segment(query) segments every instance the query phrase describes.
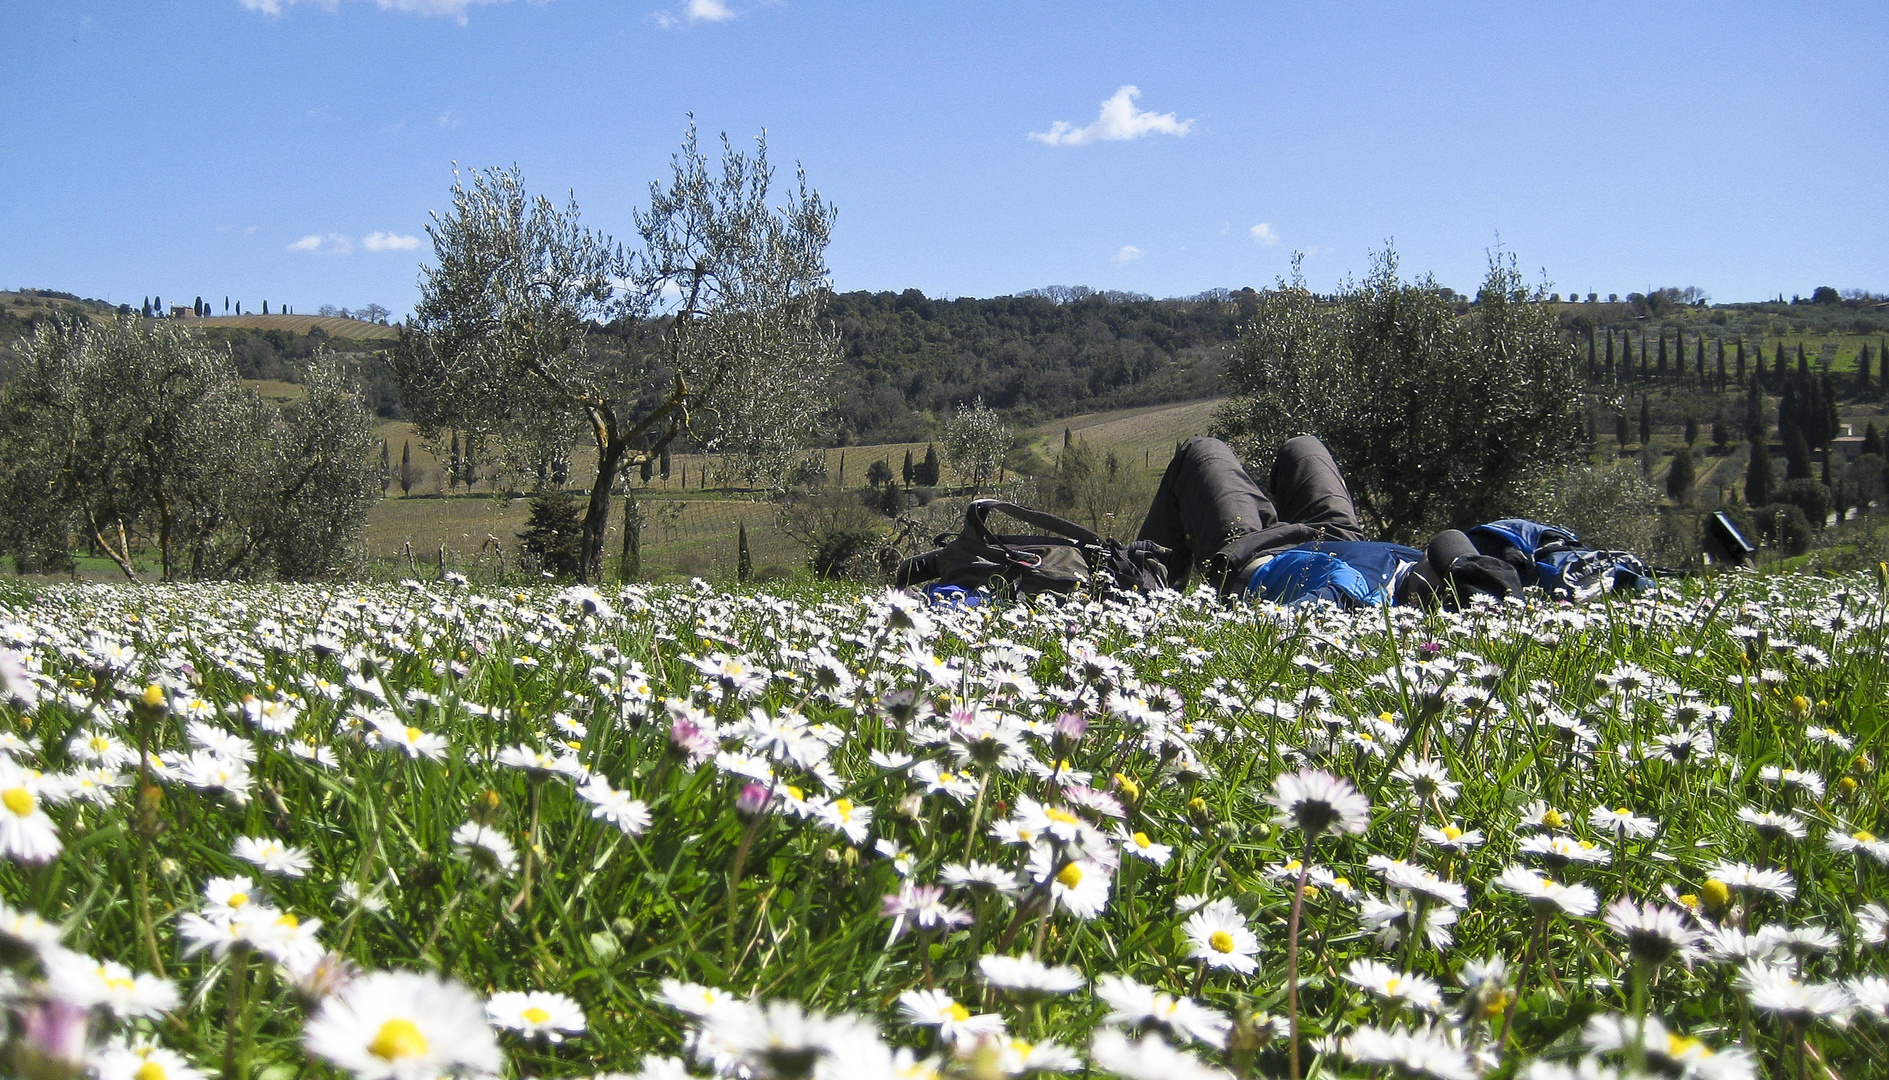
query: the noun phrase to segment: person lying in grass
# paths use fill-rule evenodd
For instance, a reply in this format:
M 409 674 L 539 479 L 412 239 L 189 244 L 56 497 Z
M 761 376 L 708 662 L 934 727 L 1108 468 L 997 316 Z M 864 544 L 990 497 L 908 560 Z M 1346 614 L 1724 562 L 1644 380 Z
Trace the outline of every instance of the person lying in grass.
M 1267 489 L 1255 482 L 1225 441 L 1199 436 L 1181 444 L 1165 472 L 1137 539 L 1166 547 L 1169 584 L 1182 589 L 1194 570 L 1226 594 L 1289 604 L 1328 600 L 1343 607 L 1404 603 L 1462 602 L 1477 594 L 1506 598 L 1532 585 L 1569 599 L 1584 599 L 1613 588 L 1647 588 L 1654 583 L 1639 560 L 1627 553 L 1587 550 L 1570 531 L 1515 518 L 1437 534 L 1424 549 L 1366 538 L 1342 472 L 1325 444 L 1315 436 L 1301 434 L 1280 447 Z

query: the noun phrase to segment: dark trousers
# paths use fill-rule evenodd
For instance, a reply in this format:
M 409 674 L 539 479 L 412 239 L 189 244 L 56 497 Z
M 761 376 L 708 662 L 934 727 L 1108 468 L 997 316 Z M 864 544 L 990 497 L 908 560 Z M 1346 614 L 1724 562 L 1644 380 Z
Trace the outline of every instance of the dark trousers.
M 1287 441 L 1277 456 L 1267 493 L 1254 482 L 1230 447 L 1221 440 L 1199 436 L 1182 443 L 1167 468 L 1138 536 L 1174 550 L 1170 583 L 1179 588 L 1193 566 L 1202 566 L 1230 542 L 1253 532 L 1277 531 L 1279 548 L 1316 540 L 1365 540 L 1344 478 L 1326 446 L 1316 436 L 1302 435 Z

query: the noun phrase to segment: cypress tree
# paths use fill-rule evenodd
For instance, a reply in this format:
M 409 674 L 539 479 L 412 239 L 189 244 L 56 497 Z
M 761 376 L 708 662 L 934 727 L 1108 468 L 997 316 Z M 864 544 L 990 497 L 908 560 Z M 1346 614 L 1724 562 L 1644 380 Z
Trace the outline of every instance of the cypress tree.
M 1778 409 L 1777 426 L 1779 441 L 1788 447 L 1791 433 L 1796 429 L 1800 419 L 1797 397 L 1797 387 L 1793 381 L 1787 381 L 1784 385 Z
M 744 521 L 739 525 L 738 533 L 737 581 L 745 583 L 751 580 L 753 572 L 752 560 Z
M 626 497 L 624 511 L 622 556 L 619 569 L 619 575 L 622 582 L 627 583 L 638 580 L 641 575 L 640 543 L 643 520 L 637 500 L 633 494 Z
M 414 479 L 411 456 L 410 440 L 404 441 L 399 474 L 399 482 L 404 496 L 410 494 Z
M 1675 451 L 1667 476 L 1666 487 L 1668 495 L 1676 502 L 1683 501 L 1689 493 L 1695 478 L 1695 472 L 1692 451 L 1689 445 L 1683 445 Z
M 1801 430 L 1794 428 L 1785 439 L 1786 464 L 1787 464 L 1785 480 L 1810 479 L 1812 474 L 1810 449 Z
M 1620 451 L 1624 453 L 1624 448 L 1632 442 L 1631 424 L 1625 412 L 1615 413 L 1615 421 L 1614 434 Z
M 391 485 L 392 477 L 390 454 L 390 447 L 384 439 L 381 448 L 378 468 L 381 490 L 385 493 Z
M 661 479 L 666 483 L 671 476 L 672 468 L 672 459 L 670 451 L 666 447 L 660 452 L 659 463 L 659 471 Z
M 1755 508 L 1768 504 L 1775 474 L 1768 445 L 1761 439 L 1754 439 L 1751 443 L 1745 483 L 1745 500 L 1748 506 Z
M 1649 381 L 1651 376 L 1650 363 L 1650 355 L 1645 338 L 1645 334 L 1642 330 L 1639 336 L 1639 378 L 1642 383 Z
M 1685 424 L 1684 433 L 1684 444 L 1689 447 L 1696 442 L 1699 431 L 1699 425 L 1696 417 L 1688 413 Z
M 919 482 L 925 486 L 937 486 L 941 479 L 941 464 L 935 448 L 935 444 L 928 443 L 925 457 L 923 461 L 923 472 Z
M 1588 371 L 1590 380 L 1597 380 L 1599 376 L 1596 347 L 1595 332 L 1594 328 L 1590 327 L 1588 333 L 1587 349 Z
M 843 450 L 839 458 L 837 478 L 839 487 L 845 488 L 845 454 Z
M 901 475 L 902 482 L 908 487 L 912 485 L 914 478 L 914 463 L 911 450 L 908 446 L 905 452 Z
M 1747 439 L 1762 442 L 1767 441 L 1763 413 L 1763 402 L 1760 381 L 1754 378 L 1748 384 L 1744 425 L 1744 434 Z
M 448 479 L 449 487 L 455 489 L 460 479 L 462 467 L 461 449 L 458 432 L 455 430 L 452 434 L 448 467 Z
M 1800 341 L 1797 346 L 1797 368 L 1798 374 L 1802 377 L 1808 378 L 1810 373 L 1807 361 L 1807 356 L 1804 344 Z
M 1716 388 L 1721 394 L 1726 390 L 1728 376 L 1726 354 L 1724 339 L 1721 337 L 1717 339 L 1716 350 Z
M 1784 342 L 1780 339 L 1776 346 L 1774 368 L 1774 377 L 1781 383 L 1786 375 L 1786 355 Z
M 1649 401 L 1647 395 L 1643 393 L 1640 404 L 1639 431 L 1640 443 L 1644 446 L 1651 442 L 1651 415 Z
M 1879 432 L 1874 422 L 1867 424 L 1860 452 L 1864 455 L 1874 454 L 1880 457 L 1884 455 L 1884 446 Z
M 1658 377 L 1662 380 L 1666 379 L 1668 364 L 1668 354 L 1666 341 L 1662 330 L 1657 333 L 1658 343 L 1657 369 Z
M 1608 328 L 1608 341 L 1605 360 L 1606 366 L 1606 382 L 1612 385 L 1615 381 L 1616 370 L 1615 349 L 1615 339 L 1612 329 Z
M 269 313 L 269 308 L 268 301 L 265 299 L 262 303 L 262 314 L 266 317 Z
M 1706 347 L 1705 338 L 1702 334 L 1696 341 L 1695 374 L 1699 385 L 1704 386 L 1706 379 Z M 1723 356 L 1721 343 L 1720 351 L 1721 369 Z
M 1827 455 L 1835 439 L 1841 431 L 1840 413 L 1832 376 L 1826 372 L 1820 380 L 1820 385 L 1823 411 L 1821 429 L 1822 438 L 1821 446 Z
M 1739 384 L 1745 384 L 1747 377 L 1747 361 L 1744 341 L 1741 335 L 1737 340 L 1736 363 L 1736 371 Z
M 887 518 L 896 518 L 904 507 L 904 499 L 899 485 L 895 482 L 887 481 L 881 496 L 881 511 Z

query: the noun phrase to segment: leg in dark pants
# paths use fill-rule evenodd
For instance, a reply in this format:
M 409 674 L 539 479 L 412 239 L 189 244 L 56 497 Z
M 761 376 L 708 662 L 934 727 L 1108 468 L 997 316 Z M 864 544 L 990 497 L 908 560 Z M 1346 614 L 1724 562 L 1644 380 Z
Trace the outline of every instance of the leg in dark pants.
M 1340 470 L 1325 444 L 1315 436 L 1301 435 L 1287 441 L 1277 456 L 1270 484 L 1278 509 L 1278 520 L 1318 527 L 1327 534 L 1326 540 L 1360 541 L 1366 538 L 1359 524 L 1354 505 Z
M 1169 579 L 1179 587 L 1196 562 L 1214 554 L 1234 538 L 1284 522 L 1314 525 L 1335 541 L 1364 539 L 1343 477 L 1325 445 L 1313 436 L 1298 436 L 1281 447 L 1271 480 L 1277 503 L 1254 482 L 1230 447 L 1219 439 L 1197 437 L 1182 443 L 1168 466 L 1138 537 L 1174 550 Z

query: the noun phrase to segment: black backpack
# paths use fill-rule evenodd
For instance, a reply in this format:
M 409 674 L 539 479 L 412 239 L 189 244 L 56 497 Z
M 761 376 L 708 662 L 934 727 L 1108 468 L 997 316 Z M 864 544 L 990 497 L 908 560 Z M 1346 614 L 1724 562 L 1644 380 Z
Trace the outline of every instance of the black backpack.
M 903 589 L 931 582 L 968 591 L 1030 595 L 1047 592 L 1069 594 L 1090 586 L 1149 592 L 1166 587 L 1166 548 L 1145 541 L 1128 544 L 1103 540 L 1082 525 L 1049 513 L 1000 500 L 982 498 L 968 505 L 963 530 L 936 538 L 937 548 L 904 560 L 897 573 L 896 586 Z M 1038 535 L 996 533 L 988 521 L 994 511 L 1041 531 Z

